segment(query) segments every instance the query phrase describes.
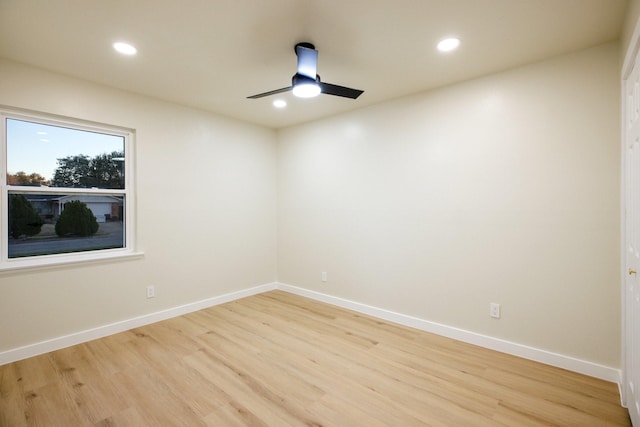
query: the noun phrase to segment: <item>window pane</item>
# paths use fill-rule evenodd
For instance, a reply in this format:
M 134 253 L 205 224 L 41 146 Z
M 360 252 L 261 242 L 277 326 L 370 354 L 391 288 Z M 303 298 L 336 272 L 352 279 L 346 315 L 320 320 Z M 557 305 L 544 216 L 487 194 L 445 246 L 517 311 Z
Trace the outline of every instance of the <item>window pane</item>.
M 8 196 L 9 217 L 8 226 L 8 257 L 12 258 L 118 248 L 125 248 L 125 225 L 124 221 L 125 197 L 120 195 L 80 195 L 37 193 L 22 193 L 10 192 Z
M 66 188 L 87 188 L 124 189 L 124 172 L 125 168 L 124 137 L 122 136 L 63 127 L 7 118 L 7 184 L 12 185 L 43 185 Z

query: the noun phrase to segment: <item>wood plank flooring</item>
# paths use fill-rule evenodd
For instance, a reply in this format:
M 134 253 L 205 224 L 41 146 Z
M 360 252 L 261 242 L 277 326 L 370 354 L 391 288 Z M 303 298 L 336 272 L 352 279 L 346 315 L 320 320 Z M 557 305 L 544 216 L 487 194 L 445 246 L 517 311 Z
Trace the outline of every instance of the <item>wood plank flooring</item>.
M 279 291 L 272 291 L 0 367 L 0 426 L 312 426 L 631 426 L 626 410 L 620 406 L 617 385 L 405 327 Z

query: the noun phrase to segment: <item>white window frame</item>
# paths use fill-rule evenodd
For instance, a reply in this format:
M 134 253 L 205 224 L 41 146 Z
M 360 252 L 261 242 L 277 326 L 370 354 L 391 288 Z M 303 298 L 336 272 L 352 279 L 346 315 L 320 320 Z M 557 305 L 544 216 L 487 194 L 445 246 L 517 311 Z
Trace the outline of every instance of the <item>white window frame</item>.
M 46 267 L 62 264 L 80 263 L 142 256 L 141 252 L 136 252 L 135 243 L 135 207 L 136 203 L 134 185 L 135 160 L 134 153 L 135 131 L 115 126 L 92 123 L 77 119 L 56 117 L 41 113 L 18 111 L 6 108 L 0 108 L 0 148 L 3 154 L 0 163 L 0 271 Z M 124 167 L 124 189 L 108 189 L 16 186 L 7 184 L 7 132 L 6 125 L 7 119 L 12 119 L 92 132 L 103 133 L 123 137 L 125 158 Z M 22 193 L 85 195 L 124 195 L 124 231 L 125 235 L 123 248 L 105 249 L 46 255 L 37 255 L 26 257 L 8 258 L 8 252 L 9 232 L 8 227 L 8 196 L 10 191 L 16 191 Z

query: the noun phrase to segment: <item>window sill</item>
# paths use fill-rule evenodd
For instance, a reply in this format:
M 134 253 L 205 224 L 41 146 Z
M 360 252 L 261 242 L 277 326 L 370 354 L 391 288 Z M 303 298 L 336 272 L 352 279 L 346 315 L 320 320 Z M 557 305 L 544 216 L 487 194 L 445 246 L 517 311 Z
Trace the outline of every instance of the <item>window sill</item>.
M 67 255 L 55 255 L 39 258 L 41 259 L 12 259 L 5 261 L 3 265 L 0 265 L 0 274 L 12 272 L 33 271 L 43 269 L 50 269 L 76 265 L 135 259 L 144 258 L 144 252 L 115 251 L 98 254 L 94 253 Z

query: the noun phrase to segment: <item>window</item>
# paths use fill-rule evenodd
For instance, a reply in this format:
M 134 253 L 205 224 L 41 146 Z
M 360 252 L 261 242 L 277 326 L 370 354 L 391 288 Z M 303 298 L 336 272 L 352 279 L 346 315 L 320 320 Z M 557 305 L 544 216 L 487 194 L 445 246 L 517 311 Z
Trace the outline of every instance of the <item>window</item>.
M 27 267 L 127 255 L 133 253 L 132 226 L 133 221 L 132 208 L 133 192 L 131 176 L 132 164 L 132 133 L 126 130 L 85 124 L 78 122 L 53 120 L 45 117 L 19 115 L 4 111 L 2 115 L 2 140 L 4 155 L 1 198 L 2 238 L 0 268 Z

